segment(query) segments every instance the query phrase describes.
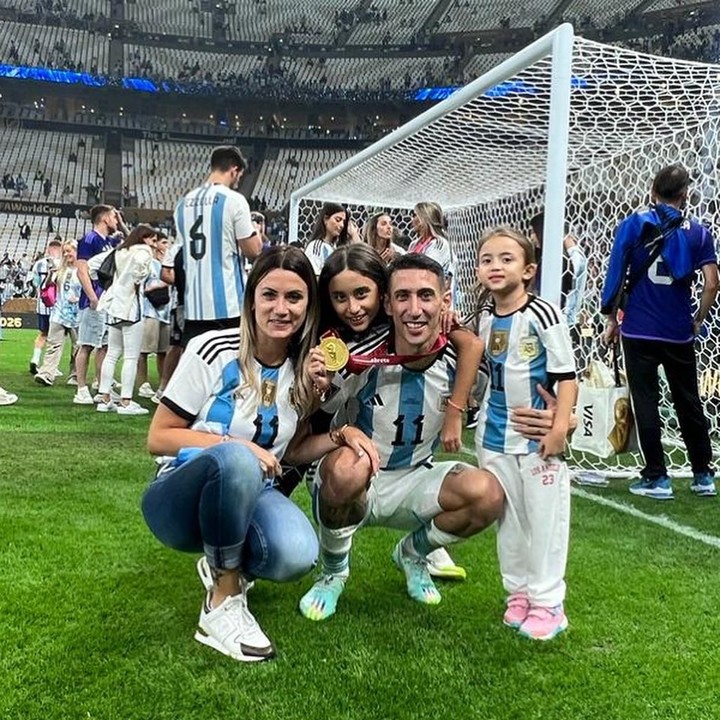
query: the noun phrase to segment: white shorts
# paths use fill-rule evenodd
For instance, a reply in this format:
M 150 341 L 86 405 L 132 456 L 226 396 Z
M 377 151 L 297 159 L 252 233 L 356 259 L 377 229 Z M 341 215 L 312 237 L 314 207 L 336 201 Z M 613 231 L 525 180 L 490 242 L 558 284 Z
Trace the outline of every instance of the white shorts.
M 78 345 L 83 346 L 90 346 L 97 349 L 107 345 L 107 316 L 105 312 L 94 310 L 88 307 L 80 310 L 78 316 Z
M 448 474 L 468 469 L 478 470 L 470 465 L 454 461 L 436 462 L 428 461 L 416 467 L 397 470 L 381 470 L 372 478 L 367 494 L 367 509 L 361 525 L 379 526 L 411 531 L 427 523 L 443 511 L 438 500 L 443 481 Z M 320 473 L 322 462 L 316 470 L 314 483 L 316 492 L 321 482 Z

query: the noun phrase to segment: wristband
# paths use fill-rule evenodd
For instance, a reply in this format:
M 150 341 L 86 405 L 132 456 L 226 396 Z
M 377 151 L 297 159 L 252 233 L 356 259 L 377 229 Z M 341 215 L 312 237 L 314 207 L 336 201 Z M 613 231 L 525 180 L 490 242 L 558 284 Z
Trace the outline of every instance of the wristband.
M 464 412 L 465 410 L 466 409 L 462 407 L 453 402 L 449 397 L 446 404 L 460 412 Z

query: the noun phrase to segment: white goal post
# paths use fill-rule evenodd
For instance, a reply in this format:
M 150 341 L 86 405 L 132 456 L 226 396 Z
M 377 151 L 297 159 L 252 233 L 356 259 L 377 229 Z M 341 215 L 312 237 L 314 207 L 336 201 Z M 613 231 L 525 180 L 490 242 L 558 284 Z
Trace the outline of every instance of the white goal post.
M 541 294 L 556 303 L 561 300 L 562 243 L 568 231 L 578 240 L 588 259 L 587 287 L 575 332 L 580 367 L 597 354 L 600 329 L 599 297 L 615 226 L 634 209 L 647 203 L 652 177 L 663 165 L 682 161 L 694 178 L 688 211 L 711 225 L 716 237 L 720 222 L 720 141 L 720 66 L 652 56 L 575 37 L 571 25 L 563 24 L 408 123 L 292 193 L 290 203 L 290 240 L 307 240 L 322 202 L 335 201 L 346 205 L 361 226 L 368 215 L 379 210 L 387 211 L 401 230 L 409 234 L 409 210 L 422 199 L 438 202 L 446 212 L 449 236 L 458 257 L 459 310 L 472 308 L 477 240 L 486 228 L 506 223 L 528 233 L 530 218 L 545 208 Z M 700 383 L 713 429 L 720 427 L 720 375 L 719 354 L 720 320 L 712 318 L 710 336 L 700 348 Z M 678 473 L 686 468 L 686 459 L 665 387 L 662 409 L 674 472 Z M 637 471 L 639 455 L 628 455 L 606 461 L 580 456 L 572 459 L 578 464 L 620 474 Z

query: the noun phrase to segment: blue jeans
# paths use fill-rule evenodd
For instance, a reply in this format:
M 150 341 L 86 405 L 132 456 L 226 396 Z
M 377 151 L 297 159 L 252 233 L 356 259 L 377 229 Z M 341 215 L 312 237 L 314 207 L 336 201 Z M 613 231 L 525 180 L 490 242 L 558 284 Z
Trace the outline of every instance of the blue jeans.
M 312 525 L 304 514 L 295 504 L 266 482 L 257 459 L 250 449 L 237 443 L 227 442 L 206 449 L 175 469 L 160 474 L 147 489 L 142 500 L 142 511 L 146 522 L 152 532 L 163 544 L 178 550 L 190 552 L 204 552 L 210 565 L 222 569 L 241 569 L 246 576 L 279 581 L 291 581 L 303 576 L 315 566 L 318 553 L 318 540 Z

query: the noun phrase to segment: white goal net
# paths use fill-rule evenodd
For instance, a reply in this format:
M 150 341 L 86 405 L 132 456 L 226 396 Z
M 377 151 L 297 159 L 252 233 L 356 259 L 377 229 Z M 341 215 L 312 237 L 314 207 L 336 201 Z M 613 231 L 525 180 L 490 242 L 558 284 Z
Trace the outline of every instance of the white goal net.
M 716 237 L 720 224 L 718 201 L 720 102 L 720 67 L 647 55 L 574 37 L 571 27 L 564 24 L 382 140 L 292 194 L 291 205 L 291 239 L 307 240 L 323 201 L 343 202 L 361 226 L 368 215 L 382 209 L 390 214 L 401 231 L 410 234 L 409 210 L 422 199 L 436 201 L 446 210 L 449 236 L 455 247 L 459 268 L 459 309 L 466 312 L 473 306 L 477 241 L 486 228 L 507 223 L 528 233 L 530 217 L 545 208 L 542 293 L 553 301 L 560 300 L 561 243 L 567 230 L 577 238 L 588 259 L 587 285 L 575 332 L 580 368 L 599 353 L 599 338 L 603 321 L 599 313 L 599 298 L 615 227 L 629 212 L 647 203 L 649 187 L 658 168 L 679 161 L 689 169 L 694 182 L 688 211 L 710 225 Z M 700 386 L 713 430 L 720 426 L 720 367 L 718 361 L 720 318 L 714 317 L 708 338 L 700 345 Z M 672 468 L 676 474 L 686 469 L 687 461 L 666 386 L 661 407 Z M 607 461 L 577 454 L 571 460 L 574 465 L 627 474 L 642 467 L 640 455 L 628 454 Z

